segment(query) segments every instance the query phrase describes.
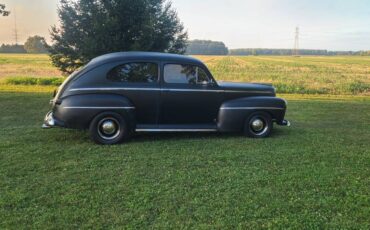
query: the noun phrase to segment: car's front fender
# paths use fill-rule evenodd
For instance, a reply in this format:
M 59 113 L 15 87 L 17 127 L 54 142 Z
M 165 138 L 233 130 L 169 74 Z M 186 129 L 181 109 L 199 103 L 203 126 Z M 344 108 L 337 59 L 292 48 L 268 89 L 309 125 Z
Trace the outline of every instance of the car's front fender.
M 265 112 L 271 115 L 272 119 L 278 123 L 283 122 L 286 110 L 287 103 L 284 99 L 273 97 L 259 96 L 261 97 L 250 97 L 240 98 L 233 100 L 227 101 L 222 104 L 219 111 L 218 118 L 218 130 L 222 132 L 229 132 L 242 131 L 244 127 L 245 120 L 252 114 L 256 112 Z

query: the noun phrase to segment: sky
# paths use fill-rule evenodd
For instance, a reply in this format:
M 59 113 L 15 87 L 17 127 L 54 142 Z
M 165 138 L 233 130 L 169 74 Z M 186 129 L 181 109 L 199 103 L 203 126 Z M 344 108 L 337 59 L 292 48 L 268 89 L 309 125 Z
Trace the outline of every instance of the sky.
M 172 0 L 172 4 L 188 32 L 190 39 L 202 39 L 222 41 L 230 48 L 293 48 L 296 26 L 301 30 L 299 38 L 300 48 L 311 49 L 346 50 L 370 50 L 370 0 L 200 0 Z M 50 42 L 49 31 L 51 26 L 58 24 L 57 9 L 58 0 L 0 0 L 0 3 L 4 3 L 12 13 L 9 17 L 0 17 L 0 43 L 14 43 L 14 11 L 16 16 L 20 43 L 23 43 L 30 35 L 42 35 Z

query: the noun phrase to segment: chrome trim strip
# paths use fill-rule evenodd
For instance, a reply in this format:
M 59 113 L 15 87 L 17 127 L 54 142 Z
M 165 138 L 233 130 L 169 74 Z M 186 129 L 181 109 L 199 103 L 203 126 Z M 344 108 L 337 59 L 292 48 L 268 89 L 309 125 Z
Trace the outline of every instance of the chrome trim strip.
M 280 110 L 284 110 L 286 108 L 270 107 L 223 107 L 219 109 L 224 110 L 249 110 L 264 109 Z
M 236 91 L 230 90 L 226 90 L 223 92 L 232 93 L 268 93 L 272 94 L 274 92 L 268 91 L 248 91 L 234 90 Z
M 76 89 L 72 89 L 68 90 L 71 92 L 80 91 L 112 91 L 121 90 L 136 91 L 134 90 L 141 91 L 149 91 L 176 92 L 212 92 L 219 93 L 223 92 L 232 93 L 273 93 L 269 91 L 243 91 L 239 90 L 235 91 L 231 90 L 223 90 L 195 89 L 177 89 L 157 88 L 74 88 Z
M 216 132 L 219 130 L 215 129 L 137 129 L 134 131 L 139 132 Z
M 66 106 L 68 107 L 64 107 L 62 108 L 69 109 L 135 109 L 135 107 L 91 107 L 85 106 L 87 107 L 81 106 Z
M 132 91 L 136 90 L 145 91 L 159 91 L 162 89 L 158 88 L 77 88 L 73 89 L 68 90 L 72 92 L 75 91 L 107 91 L 124 90 L 128 90 Z
M 218 92 L 216 93 L 224 92 L 224 90 L 214 90 L 198 89 L 170 89 L 162 88 L 161 91 L 168 92 Z

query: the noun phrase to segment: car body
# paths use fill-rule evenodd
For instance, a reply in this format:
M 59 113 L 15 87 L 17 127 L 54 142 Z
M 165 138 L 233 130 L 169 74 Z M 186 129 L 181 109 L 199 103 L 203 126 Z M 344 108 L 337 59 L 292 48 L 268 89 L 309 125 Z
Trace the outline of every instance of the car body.
M 285 100 L 276 97 L 275 88 L 268 84 L 216 82 L 209 70 L 201 61 L 192 57 L 172 54 L 148 52 L 122 52 L 104 55 L 94 59 L 84 67 L 67 78 L 59 88 L 51 102 L 52 108 L 45 118 L 43 128 L 60 127 L 79 129 L 89 129 L 93 138 L 97 143 L 106 144 L 114 144 L 122 141 L 134 132 L 161 132 L 165 131 L 198 132 L 243 132 L 250 137 L 265 137 L 270 134 L 273 122 L 286 126 L 290 123 L 284 119 L 287 104 Z

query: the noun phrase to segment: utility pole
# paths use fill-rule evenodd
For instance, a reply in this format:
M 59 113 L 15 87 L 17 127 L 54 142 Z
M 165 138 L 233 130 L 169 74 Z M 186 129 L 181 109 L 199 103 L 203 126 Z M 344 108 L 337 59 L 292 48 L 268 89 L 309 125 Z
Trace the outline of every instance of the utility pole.
M 299 27 L 296 27 L 295 34 L 295 41 L 294 48 L 292 53 L 294 54 L 292 55 L 298 57 L 299 55 Z
M 18 37 L 19 39 L 17 25 L 16 12 L 14 8 L 14 27 L 15 25 L 14 30 L 14 32 L 15 44 L 18 45 Z

